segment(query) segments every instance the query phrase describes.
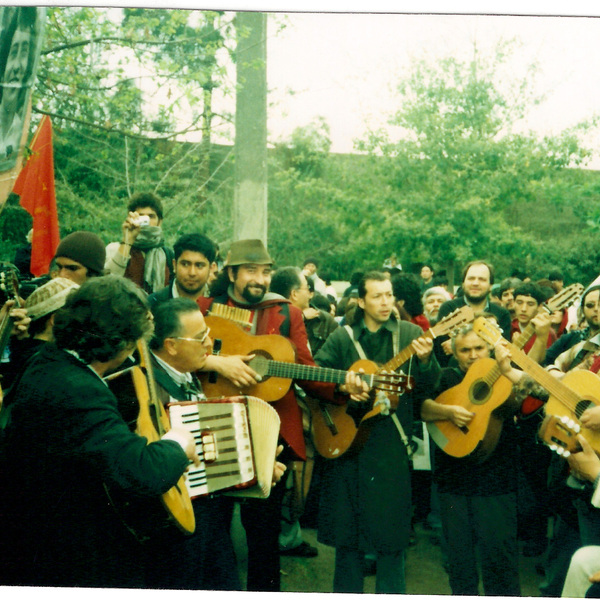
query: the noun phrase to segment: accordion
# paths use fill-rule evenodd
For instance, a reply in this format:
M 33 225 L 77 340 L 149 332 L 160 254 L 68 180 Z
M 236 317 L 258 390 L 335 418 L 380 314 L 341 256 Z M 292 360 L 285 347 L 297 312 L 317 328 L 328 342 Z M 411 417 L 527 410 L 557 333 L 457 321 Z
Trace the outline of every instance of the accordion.
M 191 498 L 222 492 L 228 495 L 246 497 L 267 498 L 270 493 L 279 434 L 280 420 L 274 408 L 262 400 L 252 396 L 238 396 L 234 397 L 188 402 L 171 402 L 167 406 L 172 427 L 179 427 L 188 430 L 194 437 L 201 464 L 197 467 L 191 464 L 186 477 L 186 484 Z

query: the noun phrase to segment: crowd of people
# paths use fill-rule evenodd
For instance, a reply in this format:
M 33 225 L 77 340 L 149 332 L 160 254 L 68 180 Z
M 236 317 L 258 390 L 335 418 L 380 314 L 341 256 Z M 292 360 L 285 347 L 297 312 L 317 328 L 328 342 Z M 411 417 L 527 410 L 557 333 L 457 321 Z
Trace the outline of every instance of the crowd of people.
M 537 282 L 520 273 L 495 283 L 493 265 L 481 259 L 467 263 L 456 290 L 429 262 L 415 275 L 394 264 L 374 264 L 350 275 L 346 289 L 336 289 L 313 256 L 300 265 L 280 266 L 261 240 L 237 240 L 223 254 L 213 240 L 201 233 L 184 233 L 170 249 L 164 242 L 162 202 L 154 194 L 132 196 L 119 240 L 105 245 L 94 232 L 77 231 L 62 238 L 46 276 L 29 285 L 27 297 L 5 299 L 0 322 L 11 333 L 0 364 L 3 399 L 0 415 L 2 518 L 0 584 L 131 588 L 281 591 L 281 555 L 314 558 L 319 549 L 303 540 L 302 528 L 316 528 L 319 542 L 335 548 L 333 592 L 361 593 L 366 575 L 374 573 L 378 593 L 406 593 L 405 558 L 417 521 L 437 532 L 452 594 L 520 596 L 519 554 L 538 556 L 545 576 L 539 592 L 545 596 L 595 596 L 600 576 L 600 465 L 594 437 L 600 429 L 597 372 L 600 367 L 600 282 L 591 278 L 574 290 L 557 270 Z M 278 456 L 273 465 L 273 486 L 267 498 L 234 498 L 221 492 L 192 499 L 195 530 L 186 536 L 142 508 L 135 510 L 145 523 L 143 540 L 124 519 L 114 498 L 124 496 L 130 505 L 147 507 L 175 486 L 191 464 L 201 462 L 189 431 L 175 427 L 151 442 L 136 430 L 137 407 L 124 404 L 114 385 L 146 341 L 160 403 L 207 400 L 201 382 L 215 373 L 243 392 L 262 383 L 251 355 L 235 349 L 220 353 L 207 319 L 225 306 L 249 315 L 243 335 L 281 336 L 292 342 L 297 365 L 342 373 L 340 383 L 299 375 L 272 405 L 280 420 Z M 554 453 L 537 435 L 555 400 L 535 368 L 519 368 L 519 353 L 581 401 L 568 414 L 583 432 L 570 452 Z M 247 542 L 247 581 L 242 584 L 230 532 L 236 503 Z M 427 467 L 414 467 L 416 440 L 432 449 Z M 474 450 L 452 454 L 445 445 L 475 437 Z M 383 383 L 389 364 L 400 374 L 393 389 Z M 498 336 L 493 344 L 481 331 L 481 318 Z M 486 412 L 485 404 L 493 396 L 500 403 Z M 463 319 L 437 335 L 457 314 Z M 573 383 L 585 371 L 587 387 Z

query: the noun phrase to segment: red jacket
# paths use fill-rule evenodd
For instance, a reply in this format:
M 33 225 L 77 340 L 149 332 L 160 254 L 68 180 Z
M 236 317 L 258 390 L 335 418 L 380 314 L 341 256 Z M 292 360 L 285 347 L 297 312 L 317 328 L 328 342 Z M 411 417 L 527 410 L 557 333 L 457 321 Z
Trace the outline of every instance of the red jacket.
M 256 335 L 280 334 L 280 329 L 286 318 L 282 310 L 282 304 L 289 304 L 289 338 L 296 350 L 296 363 L 315 366 L 313 358 L 308 347 L 306 331 L 301 310 L 282 299 L 275 302 L 265 302 L 258 304 L 255 310 L 256 326 Z M 280 435 L 294 453 L 297 459 L 306 460 L 306 455 L 301 412 L 296 400 L 293 385 L 285 396 L 272 404 L 279 416 L 281 421 Z M 327 383 L 298 381 L 299 385 L 309 394 L 327 401 L 339 403 L 340 399 L 335 395 L 335 385 Z M 200 297 L 197 301 L 203 313 L 207 313 L 215 298 Z M 228 298 L 227 305 L 237 306 L 232 299 Z M 248 305 L 238 305 L 242 308 L 248 309 Z

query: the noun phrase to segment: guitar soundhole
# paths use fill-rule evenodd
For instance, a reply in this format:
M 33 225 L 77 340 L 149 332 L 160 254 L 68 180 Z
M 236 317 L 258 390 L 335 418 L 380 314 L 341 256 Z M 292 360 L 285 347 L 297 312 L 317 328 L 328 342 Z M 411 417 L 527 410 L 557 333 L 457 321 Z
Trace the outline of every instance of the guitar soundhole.
M 269 361 L 273 360 L 271 355 L 261 349 L 257 349 L 251 353 L 255 355 L 248 364 L 253 369 L 261 376 L 261 383 L 268 380 L 269 378 L 268 372 L 269 368 Z
M 583 412 L 589 408 L 595 406 L 594 402 L 593 402 L 589 400 L 583 400 L 577 403 L 577 404 L 574 412 L 578 419 L 582 416 Z
M 480 380 L 475 382 L 471 389 L 471 402 L 475 404 L 483 404 L 488 400 L 490 392 L 490 386 L 485 382 Z

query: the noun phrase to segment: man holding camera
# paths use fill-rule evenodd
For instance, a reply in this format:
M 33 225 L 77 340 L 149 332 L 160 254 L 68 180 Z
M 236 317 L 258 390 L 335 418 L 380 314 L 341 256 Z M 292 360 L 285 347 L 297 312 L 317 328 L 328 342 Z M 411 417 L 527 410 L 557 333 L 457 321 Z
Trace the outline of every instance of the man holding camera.
M 108 244 L 106 248 L 106 258 L 105 269 L 110 273 L 123 276 L 131 280 L 149 294 L 160 290 L 169 284 L 172 274 L 173 252 L 164 245 L 164 238 L 161 226 L 163 218 L 163 210 L 161 200 L 152 193 L 138 193 L 133 196 L 128 206 L 128 215 L 122 226 L 122 241 Z

